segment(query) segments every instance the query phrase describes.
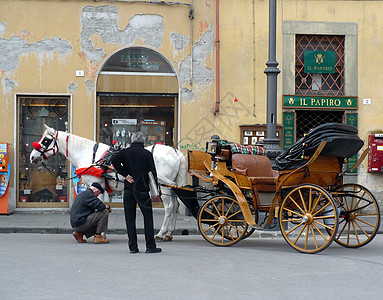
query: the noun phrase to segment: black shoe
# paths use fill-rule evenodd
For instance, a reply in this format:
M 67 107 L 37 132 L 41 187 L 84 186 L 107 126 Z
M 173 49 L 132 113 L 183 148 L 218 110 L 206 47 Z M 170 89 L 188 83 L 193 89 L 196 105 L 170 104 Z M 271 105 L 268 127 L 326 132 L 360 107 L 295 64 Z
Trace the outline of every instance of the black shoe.
M 162 251 L 162 249 L 160 248 L 155 248 L 151 249 L 147 249 L 146 252 L 147 253 L 158 253 Z
M 140 252 L 139 251 L 138 247 L 137 249 L 130 250 L 130 253 L 133 254 Z

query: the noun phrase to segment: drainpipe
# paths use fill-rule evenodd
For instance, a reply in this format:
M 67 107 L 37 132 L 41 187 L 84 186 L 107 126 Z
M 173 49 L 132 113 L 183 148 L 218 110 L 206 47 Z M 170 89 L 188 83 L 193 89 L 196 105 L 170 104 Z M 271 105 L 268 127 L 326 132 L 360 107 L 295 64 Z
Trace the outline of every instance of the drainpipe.
M 216 48 L 216 105 L 214 113 L 215 115 L 219 113 L 220 109 L 220 50 L 219 29 L 219 0 L 216 0 L 216 24 L 215 28 L 216 34 L 216 42 L 215 40 Z

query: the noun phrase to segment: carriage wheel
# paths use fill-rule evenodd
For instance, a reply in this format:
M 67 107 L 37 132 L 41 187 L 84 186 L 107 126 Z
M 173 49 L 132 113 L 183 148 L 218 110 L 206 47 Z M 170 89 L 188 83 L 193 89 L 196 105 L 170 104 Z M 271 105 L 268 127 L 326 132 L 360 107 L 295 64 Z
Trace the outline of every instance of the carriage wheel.
M 313 184 L 302 184 L 292 189 L 283 200 L 279 212 L 279 221 L 282 234 L 287 243 L 296 250 L 305 253 L 317 253 L 327 248 L 335 238 L 338 226 L 338 218 L 337 209 L 331 196 L 325 189 Z
M 255 223 L 258 223 L 258 213 L 255 209 L 253 203 L 249 203 L 248 201 L 249 209 L 250 207 L 251 214 L 255 221 Z M 249 226 L 248 225 L 246 233 L 243 235 L 242 239 L 246 239 L 247 238 L 253 234 L 255 230 L 256 229 Z M 225 238 L 230 240 L 231 238 L 227 233 L 223 235 Z M 221 228 L 219 232 L 221 235 Z
M 235 244 L 241 240 L 246 232 L 248 225 L 246 222 L 237 200 L 227 195 L 220 196 L 216 196 L 207 201 L 201 208 L 198 217 L 198 224 L 199 230 L 205 240 L 214 245 L 219 246 L 230 246 Z
M 380 225 L 380 209 L 377 201 L 370 191 L 364 187 L 358 184 L 344 184 L 335 190 L 332 195 L 339 208 L 339 230 L 335 238 L 335 242 L 345 247 L 356 248 L 363 246 L 369 243 L 376 235 Z

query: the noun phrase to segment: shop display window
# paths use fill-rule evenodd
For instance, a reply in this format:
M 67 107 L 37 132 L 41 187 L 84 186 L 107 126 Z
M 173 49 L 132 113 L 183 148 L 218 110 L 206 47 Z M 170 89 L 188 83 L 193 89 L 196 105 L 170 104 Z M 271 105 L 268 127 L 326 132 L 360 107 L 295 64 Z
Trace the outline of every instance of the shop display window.
M 32 144 L 35 141 L 39 141 L 45 129 L 44 124 L 61 131 L 67 131 L 68 117 L 68 97 L 48 97 L 24 96 L 18 98 L 19 112 L 18 159 L 19 172 L 18 175 L 18 196 L 17 207 L 68 207 L 68 182 L 63 178 L 66 178 L 69 163 L 63 155 L 59 153 L 45 161 L 46 169 L 41 163 L 35 164 L 30 164 L 30 154 L 33 149 Z
M 158 143 L 174 146 L 174 120 L 176 96 L 171 94 L 164 95 L 122 94 L 107 94 L 99 93 L 99 141 L 106 144 L 111 145 L 115 141 L 118 148 L 126 148 L 130 146 L 131 140 L 131 136 L 134 132 L 141 131 L 147 137 L 145 146 L 154 145 Z M 109 193 L 110 202 L 122 202 L 122 192 Z

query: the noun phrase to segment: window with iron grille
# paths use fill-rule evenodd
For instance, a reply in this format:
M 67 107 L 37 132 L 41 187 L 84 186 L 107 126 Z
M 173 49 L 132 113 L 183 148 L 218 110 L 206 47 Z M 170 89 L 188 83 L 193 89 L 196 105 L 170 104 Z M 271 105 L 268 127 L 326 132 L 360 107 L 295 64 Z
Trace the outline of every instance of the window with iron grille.
M 296 35 L 295 71 L 295 95 L 315 95 L 336 96 L 340 96 L 344 95 L 344 45 L 345 37 L 337 35 Z M 305 51 L 335 51 L 335 73 L 305 73 L 304 66 L 304 55 Z
M 296 110 L 296 139 L 303 137 L 308 131 L 322 124 L 329 123 L 342 123 L 343 121 L 344 111 L 312 110 Z

